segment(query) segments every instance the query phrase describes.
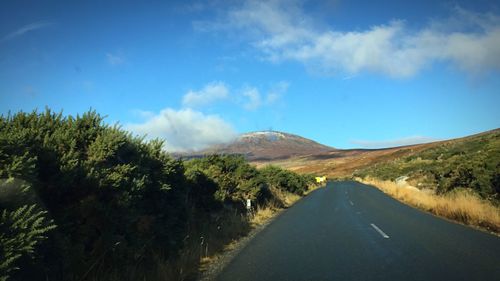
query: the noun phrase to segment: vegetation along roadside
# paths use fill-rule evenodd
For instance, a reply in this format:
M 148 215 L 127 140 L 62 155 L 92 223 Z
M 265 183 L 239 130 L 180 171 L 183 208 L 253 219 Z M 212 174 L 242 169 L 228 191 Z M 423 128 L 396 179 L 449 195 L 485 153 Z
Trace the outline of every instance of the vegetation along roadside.
M 380 163 L 354 173 L 354 177 L 363 182 L 377 187 L 386 193 L 404 202 L 437 215 L 466 224 L 479 227 L 485 230 L 499 234 L 500 230 L 500 129 L 490 132 L 463 139 L 444 142 L 438 146 L 423 150 L 395 160 Z
M 214 155 L 186 161 L 173 158 L 162 149 L 163 143 L 159 140 L 146 141 L 142 138 L 133 136 L 119 127 L 104 124 L 102 116 L 93 111 L 75 117 L 54 113 L 48 109 L 43 112 L 19 113 L 0 117 L 0 261 L 0 280 L 195 280 L 206 262 L 226 248 L 231 242 L 245 235 L 277 210 L 288 206 L 307 192 L 315 183 L 312 175 L 301 175 L 272 166 L 257 169 L 240 156 Z M 245 205 L 248 198 L 254 207 L 249 212 Z

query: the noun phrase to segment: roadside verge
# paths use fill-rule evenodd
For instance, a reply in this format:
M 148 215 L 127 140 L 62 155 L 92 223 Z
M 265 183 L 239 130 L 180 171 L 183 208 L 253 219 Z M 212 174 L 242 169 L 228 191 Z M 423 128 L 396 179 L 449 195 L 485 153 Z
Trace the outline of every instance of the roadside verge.
M 283 207 L 273 206 L 268 206 L 264 208 L 255 210 L 249 219 L 251 223 L 251 229 L 248 234 L 226 245 L 223 251 L 215 255 L 202 259 L 201 264 L 200 273 L 198 281 L 207 281 L 214 280 L 217 276 L 231 261 L 258 233 L 264 229 L 282 213 L 301 199 L 305 197 L 315 190 L 324 186 L 313 185 L 302 196 L 286 193 L 277 194 L 285 204 Z
M 431 213 L 438 216 L 478 228 L 497 235 L 500 235 L 500 209 L 472 192 L 464 190 L 454 192 L 444 195 L 437 195 L 431 190 L 421 190 L 407 184 L 399 184 L 391 181 L 387 181 L 371 178 L 355 178 L 356 181 L 373 186 L 394 198 L 409 205 Z

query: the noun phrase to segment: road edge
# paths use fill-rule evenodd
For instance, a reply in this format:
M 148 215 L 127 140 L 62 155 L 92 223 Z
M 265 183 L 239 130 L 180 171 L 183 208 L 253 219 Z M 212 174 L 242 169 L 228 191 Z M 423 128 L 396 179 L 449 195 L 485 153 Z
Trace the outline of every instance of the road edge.
M 461 221 L 437 214 L 433 212 L 420 207 L 420 206 L 412 204 L 394 196 L 390 193 L 386 192 L 381 188 L 374 184 L 362 181 L 363 180 L 353 179 L 354 181 L 364 185 L 369 186 L 378 190 L 397 201 L 407 206 L 425 213 L 433 216 L 437 218 L 445 220 L 449 222 L 453 223 L 467 227 L 498 237 L 500 237 L 500 232 L 496 232 L 489 229 L 475 224 L 468 224 Z
M 253 238 L 278 218 L 289 209 L 302 200 L 317 190 L 326 187 L 328 183 L 324 185 L 310 190 L 306 194 L 296 201 L 291 205 L 285 208 L 280 209 L 270 218 L 262 224 L 257 226 L 253 229 L 245 236 L 236 241 L 234 247 L 231 249 L 222 253 L 214 262 L 209 265 L 207 269 L 200 273 L 200 275 L 195 281 L 211 281 L 216 279 L 219 274 L 223 271 L 225 267 L 229 265 L 234 258 L 246 247 Z

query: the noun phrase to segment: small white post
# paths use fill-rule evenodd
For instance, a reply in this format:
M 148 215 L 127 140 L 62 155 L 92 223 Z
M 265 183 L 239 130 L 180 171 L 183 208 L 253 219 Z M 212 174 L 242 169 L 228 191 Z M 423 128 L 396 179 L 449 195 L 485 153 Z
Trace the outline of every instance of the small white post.
M 246 205 L 247 210 L 250 210 L 251 208 L 251 201 L 252 200 L 248 199 L 247 198 Z

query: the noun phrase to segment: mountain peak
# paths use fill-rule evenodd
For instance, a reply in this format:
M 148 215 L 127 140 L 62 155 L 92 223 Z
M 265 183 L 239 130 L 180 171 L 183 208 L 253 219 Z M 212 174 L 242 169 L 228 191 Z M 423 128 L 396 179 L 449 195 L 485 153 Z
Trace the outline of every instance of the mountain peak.
M 282 140 L 288 137 L 295 136 L 293 135 L 277 131 L 257 131 L 253 132 L 250 132 L 242 134 L 236 139 L 240 141 L 255 139 L 265 139 L 269 141 L 275 141 Z
M 256 131 L 242 134 L 230 143 L 217 145 L 203 150 L 195 154 L 209 154 L 213 153 L 222 154 L 238 154 L 243 155 L 250 160 L 266 160 L 285 159 L 294 156 L 310 155 L 319 154 L 335 150 L 334 148 L 324 145 L 297 135 L 276 131 Z
M 287 134 L 282 132 L 276 131 L 268 130 L 266 131 L 257 131 L 245 133 L 241 134 L 240 137 L 245 137 L 262 136 L 276 136 L 283 137 Z

